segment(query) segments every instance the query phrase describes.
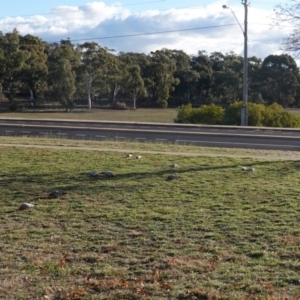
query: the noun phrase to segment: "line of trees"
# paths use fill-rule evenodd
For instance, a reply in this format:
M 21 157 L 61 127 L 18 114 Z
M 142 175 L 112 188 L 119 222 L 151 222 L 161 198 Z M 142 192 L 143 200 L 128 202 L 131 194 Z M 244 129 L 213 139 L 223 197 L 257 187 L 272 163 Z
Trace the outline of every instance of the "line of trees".
M 200 50 L 197 55 L 189 55 L 181 50 L 161 49 L 148 54 L 128 52 L 121 52 L 117 54 L 112 50 L 102 46 L 95 42 L 87 42 L 75 45 L 69 40 L 63 40 L 58 43 L 47 43 L 38 37 L 30 35 L 22 36 L 15 30 L 4 34 L 0 32 L 0 96 L 5 97 L 13 103 L 21 92 L 29 97 L 33 106 L 41 99 L 59 101 L 66 110 L 72 109 L 74 105 L 74 99 L 86 99 L 87 108 L 91 109 L 93 100 L 110 99 L 112 105 L 121 99 L 132 99 L 132 105 L 135 109 L 139 103 L 150 106 L 166 107 L 171 103 L 176 106 L 191 103 L 196 106 L 203 104 L 214 104 L 226 106 L 242 98 L 243 58 L 232 52 L 224 54 L 220 52 L 209 53 Z M 268 104 L 277 103 L 285 107 L 298 107 L 300 103 L 300 78 L 299 69 L 295 61 L 289 54 L 270 55 L 263 60 L 256 57 L 249 57 L 249 102 Z

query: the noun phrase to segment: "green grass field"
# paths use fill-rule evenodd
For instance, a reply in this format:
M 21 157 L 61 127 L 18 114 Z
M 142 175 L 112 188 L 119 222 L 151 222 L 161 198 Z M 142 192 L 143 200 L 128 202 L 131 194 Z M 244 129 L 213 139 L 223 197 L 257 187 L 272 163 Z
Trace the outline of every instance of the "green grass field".
M 41 149 L 0 146 L 1 221 L 0 292 L 0 299 L 62 299 L 66 300 L 105 299 L 278 299 L 296 299 L 300 294 L 300 210 L 299 197 L 300 161 L 279 161 L 216 157 L 200 157 L 160 154 L 142 154 L 142 159 L 127 158 L 124 153 L 57 149 Z M 116 178 L 91 179 L 86 173 L 93 170 L 100 172 L 110 170 L 116 173 Z M 47 193 L 54 189 L 61 189 L 67 194 L 57 199 L 47 199 Z M 33 210 L 17 211 L 18 205 L 23 202 L 35 203 Z M 169 173 L 176 173 L 179 177 L 173 181 L 165 181 Z M 242 171 L 240 166 L 255 167 L 255 172 Z M 174 162 L 180 166 L 174 170 L 168 166 Z
M 96 109 L 91 111 L 85 110 L 80 111 L 76 110 L 67 113 L 62 111 L 42 112 L 44 111 L 11 112 L 1 113 L 0 118 L 24 118 L 31 119 L 29 118 L 40 119 L 67 119 L 90 120 L 97 120 L 101 121 L 105 120 L 112 121 L 124 121 L 147 122 L 170 123 L 174 123 L 177 113 L 176 109 L 137 109 L 136 111 L 128 110 Z

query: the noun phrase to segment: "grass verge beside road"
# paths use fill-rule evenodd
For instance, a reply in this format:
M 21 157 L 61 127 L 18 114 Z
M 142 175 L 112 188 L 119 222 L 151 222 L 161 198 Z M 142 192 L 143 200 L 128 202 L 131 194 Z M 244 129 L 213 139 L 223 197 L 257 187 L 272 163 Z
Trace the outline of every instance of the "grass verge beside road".
M 141 142 L 106 140 L 101 141 L 87 140 L 75 140 L 50 136 L 45 137 L 23 136 L 0 136 L 0 144 L 24 145 L 31 146 L 29 145 L 61 147 L 76 147 L 81 148 L 84 150 L 90 148 L 90 150 L 107 151 L 129 152 L 152 153 L 150 152 L 159 153 L 165 153 L 182 155 L 197 156 L 215 155 L 227 157 L 229 156 L 236 157 L 250 157 L 264 159 L 268 158 L 279 159 L 287 159 L 300 160 L 300 153 L 296 151 L 260 150 L 229 148 L 207 147 L 203 147 L 188 145 L 175 144 L 171 143 L 169 144 L 157 142 Z
M 67 113 L 62 111 L 37 111 L 15 112 L 8 112 L 0 114 L 0 118 L 14 118 L 37 119 L 53 119 L 78 120 L 111 121 L 133 121 L 140 122 L 173 123 L 177 115 L 177 109 L 137 109 L 136 111 L 132 110 L 95 109 L 91 111 L 85 110 L 80 111 L 76 110 Z
M 73 150 L 65 149 L 44 149 L 5 147 L 0 145 L 1 214 L 0 299 L 159 299 L 282 299 L 292 299 L 300 294 L 299 273 L 300 242 L 299 161 L 269 161 L 250 158 L 199 157 L 161 154 L 143 154 L 141 159 L 127 158 L 124 153 Z M 111 170 L 117 174 L 115 178 L 90 179 L 86 174 L 92 170 L 99 171 Z M 66 195 L 57 199 L 47 199 L 47 193 L 55 188 L 65 191 Z M 36 205 L 29 211 L 17 211 L 18 204 L 27 201 Z M 173 181 L 165 181 L 169 173 L 176 173 L 179 177 Z M 240 166 L 255 167 L 255 172 L 242 171 Z M 174 162 L 180 166 L 174 170 L 168 166 Z

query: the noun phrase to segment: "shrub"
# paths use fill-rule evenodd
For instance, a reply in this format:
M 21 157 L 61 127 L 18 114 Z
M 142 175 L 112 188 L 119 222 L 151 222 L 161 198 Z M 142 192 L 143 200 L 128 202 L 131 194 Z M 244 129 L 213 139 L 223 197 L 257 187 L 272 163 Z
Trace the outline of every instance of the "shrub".
M 217 124 L 221 124 L 222 120 L 223 120 L 224 110 L 223 108 L 215 105 L 216 104 L 204 105 L 198 108 L 193 108 L 191 104 L 189 102 L 189 104 L 181 106 L 178 110 L 177 118 L 175 120 L 176 123 L 183 123 L 206 124 L 210 124 L 212 125 Z
M 168 103 L 167 100 L 162 100 L 158 101 L 159 106 L 162 108 L 167 108 L 168 107 Z
M 174 122 L 181 123 L 210 124 L 212 125 L 216 124 L 231 125 L 240 125 L 241 119 L 241 110 L 243 106 L 243 102 L 233 102 L 228 108 L 224 109 L 213 104 L 209 105 L 204 105 L 198 108 L 193 108 L 191 104 L 184 105 L 178 108 L 178 115 Z M 299 117 L 288 112 L 284 111 L 283 107 L 276 103 L 269 106 L 250 102 L 248 105 L 248 125 L 251 126 L 280 127 L 284 127 L 291 128 L 300 127 L 300 117 Z
M 113 105 L 113 109 L 120 110 L 129 110 L 129 108 L 126 103 L 122 102 L 115 102 Z
M 299 117 L 283 110 L 285 109 L 280 105 L 276 103 L 274 103 L 264 108 L 266 109 L 265 110 L 263 114 L 263 126 L 272 127 L 280 127 L 293 128 L 300 127 L 300 119 Z
M 248 125 L 251 126 L 263 126 L 263 115 L 265 110 L 265 106 L 263 104 L 249 103 L 248 104 Z
M 281 113 L 281 127 L 291 128 L 295 128 L 300 127 L 300 118 L 288 112 L 285 111 Z
M 215 104 L 212 104 L 208 105 L 204 105 L 198 108 L 194 109 L 191 115 L 191 119 L 192 123 L 214 125 L 221 124 L 224 116 L 224 109 L 221 107 L 215 105 Z
M 188 103 L 190 104 L 179 106 L 181 107 L 177 108 L 177 116 L 175 120 L 173 121 L 176 123 L 190 123 L 191 116 L 194 110 L 191 103 Z
M 243 103 L 241 102 L 235 102 L 231 104 L 230 105 L 230 106 L 225 109 L 223 121 L 222 123 L 225 125 L 240 125 L 241 123 L 241 110 L 243 106 Z

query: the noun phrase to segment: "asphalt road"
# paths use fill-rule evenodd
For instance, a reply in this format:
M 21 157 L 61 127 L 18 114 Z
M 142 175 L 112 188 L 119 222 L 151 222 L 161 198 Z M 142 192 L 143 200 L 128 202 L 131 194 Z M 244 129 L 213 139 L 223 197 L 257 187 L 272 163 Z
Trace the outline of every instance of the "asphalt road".
M 239 148 L 277 150 L 300 151 L 300 130 L 296 130 L 267 128 L 255 128 L 251 127 L 243 128 L 231 126 L 226 127 L 216 126 L 206 126 L 171 124 L 160 124 L 125 122 L 103 122 L 66 120 L 62 121 L 46 120 L 24 120 L 0 119 L 0 135 L 23 136 L 21 135 L 32 136 L 57 136 L 72 139 L 99 140 L 131 140 L 142 142 L 150 141 L 182 144 L 202 146 L 225 147 Z

